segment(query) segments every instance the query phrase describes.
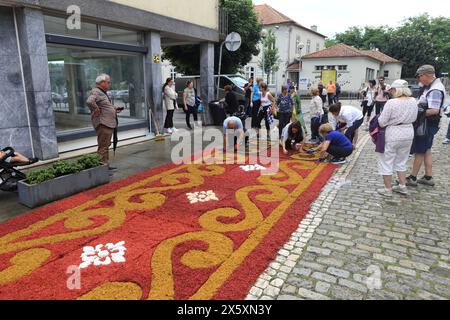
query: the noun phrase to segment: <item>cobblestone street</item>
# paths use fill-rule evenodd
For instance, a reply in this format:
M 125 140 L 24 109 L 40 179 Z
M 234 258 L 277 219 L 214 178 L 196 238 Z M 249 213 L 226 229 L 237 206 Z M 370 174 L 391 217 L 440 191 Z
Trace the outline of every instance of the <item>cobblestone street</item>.
M 271 265 L 251 289 L 247 300 L 351 299 L 450 299 L 450 200 L 448 193 L 450 186 L 450 154 L 449 145 L 442 145 L 449 119 L 444 119 L 434 146 L 434 176 L 437 183 L 435 188 L 421 186 L 410 190 L 411 195 L 407 197 L 397 195 L 387 201 L 374 191 L 382 185 L 382 179 L 377 174 L 377 164 L 373 144 L 367 135 L 360 141 L 360 146 L 352 161 L 341 167 L 313 205 L 310 212 Z

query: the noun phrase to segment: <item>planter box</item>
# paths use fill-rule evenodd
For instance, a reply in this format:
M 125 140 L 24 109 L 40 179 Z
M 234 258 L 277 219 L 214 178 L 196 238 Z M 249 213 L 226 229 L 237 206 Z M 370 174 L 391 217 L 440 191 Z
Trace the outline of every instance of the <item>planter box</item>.
M 65 198 L 100 185 L 102 185 L 110 182 L 110 177 L 108 167 L 108 165 L 104 165 L 98 167 L 86 170 L 75 174 L 64 176 L 35 185 L 30 185 L 22 181 L 18 183 L 19 201 L 20 203 L 30 208 L 34 208 L 60 199 Z

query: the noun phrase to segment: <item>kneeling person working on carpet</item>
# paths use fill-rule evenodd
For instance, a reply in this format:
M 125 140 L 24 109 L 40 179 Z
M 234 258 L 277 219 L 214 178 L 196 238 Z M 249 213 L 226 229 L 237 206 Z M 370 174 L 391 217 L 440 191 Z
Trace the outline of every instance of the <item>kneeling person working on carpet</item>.
M 303 132 L 301 123 L 298 121 L 286 125 L 282 131 L 281 144 L 284 154 L 289 154 L 289 150 L 294 150 L 301 151 L 305 138 L 304 132 Z
M 333 129 L 338 130 L 345 132 L 345 136 L 350 140 L 354 147 L 356 147 L 358 141 L 359 135 L 359 129 L 364 121 L 364 116 L 362 111 L 352 106 L 342 106 L 342 104 L 338 102 L 338 103 L 331 105 L 329 110 L 332 115 L 330 118 L 330 122 L 333 127 Z
M 245 131 L 244 126 L 241 119 L 235 116 L 231 116 L 226 119 L 223 126 L 224 127 L 225 143 L 224 148 L 231 146 L 230 142 L 233 142 L 236 151 L 237 147 L 242 144 L 245 139 Z M 230 141 L 230 136 L 234 139 Z
M 320 135 L 326 140 L 316 149 L 321 151 L 320 155 L 320 159 L 326 160 L 326 158 L 331 159 L 333 164 L 342 164 L 346 162 L 346 158 L 350 156 L 353 152 L 353 146 L 351 142 L 345 135 L 338 131 L 334 131 L 331 124 L 323 124 L 319 129 Z M 330 156 L 326 156 L 327 153 Z

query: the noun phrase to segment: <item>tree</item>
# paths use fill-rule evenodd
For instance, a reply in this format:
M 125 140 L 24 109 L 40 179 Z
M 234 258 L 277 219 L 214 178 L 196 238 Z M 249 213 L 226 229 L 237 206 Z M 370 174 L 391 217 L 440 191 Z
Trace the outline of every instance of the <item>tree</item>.
M 331 39 L 327 38 L 325 41 L 325 48 L 329 48 L 337 44 L 338 43 L 335 39 Z
M 397 31 L 393 35 L 387 44 L 384 53 L 394 57 L 404 63 L 402 75 L 403 77 L 410 78 L 414 77 L 419 66 L 426 64 L 436 65 L 436 61 L 437 51 L 432 44 L 431 36 L 415 32 L 408 32 L 408 33 Z
M 403 77 L 414 77 L 415 72 L 420 65 L 427 64 L 435 65 L 438 72 L 450 72 L 450 19 L 445 17 L 432 18 L 427 14 L 423 14 L 415 17 L 411 17 L 403 21 L 401 25 L 395 29 L 386 26 L 376 27 L 352 27 L 343 33 L 336 34 L 335 39 L 329 39 L 329 44 L 336 43 L 343 43 L 360 49 L 371 50 L 377 48 L 382 52 L 391 56 L 405 63 L 403 70 Z
M 426 14 L 406 19 L 398 30 L 398 32 L 409 34 L 420 34 L 426 36 L 427 44 L 435 49 L 435 56 L 429 57 L 428 61 L 432 61 L 431 64 L 435 65 L 438 72 L 450 72 L 450 18 L 442 17 L 433 18 Z
M 273 30 L 269 30 L 268 35 L 263 41 L 264 59 L 260 59 L 260 67 L 263 67 L 264 63 L 264 69 L 267 75 L 267 80 L 266 84 L 270 82 L 270 75 L 274 72 L 278 72 L 279 68 L 280 59 L 278 50 L 276 46 L 276 42 L 275 35 Z
M 260 38 L 260 32 L 262 28 L 254 11 L 252 0 L 220 0 L 220 7 L 228 13 L 229 32 L 238 32 L 242 38 L 242 46 L 238 51 L 230 53 L 225 48 L 223 52 L 222 72 L 231 74 L 236 72 L 252 60 L 252 56 L 259 55 L 258 45 Z M 164 48 L 164 58 L 169 59 L 176 68 L 178 72 L 186 74 L 198 74 L 200 70 L 200 49 L 199 45 L 189 45 L 187 46 L 177 46 Z M 215 44 L 215 72 L 217 72 L 219 59 L 220 43 Z

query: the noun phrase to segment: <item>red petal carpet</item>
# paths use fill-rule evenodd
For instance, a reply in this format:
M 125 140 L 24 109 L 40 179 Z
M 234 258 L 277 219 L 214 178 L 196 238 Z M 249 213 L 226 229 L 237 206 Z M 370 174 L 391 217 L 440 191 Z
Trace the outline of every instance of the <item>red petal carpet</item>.
M 162 299 L 167 300 L 244 299 L 252 285 L 273 259 L 307 213 L 311 205 L 335 170 L 334 166 L 299 160 L 294 157 L 281 156 L 279 174 L 262 176 L 260 167 L 242 167 L 238 165 L 168 165 L 80 194 L 29 213 L 0 225 L 0 299 Z

